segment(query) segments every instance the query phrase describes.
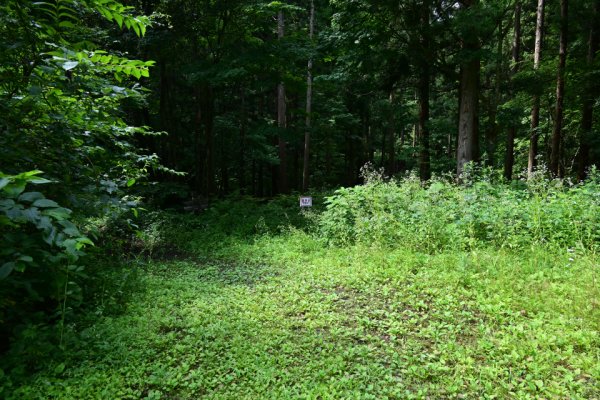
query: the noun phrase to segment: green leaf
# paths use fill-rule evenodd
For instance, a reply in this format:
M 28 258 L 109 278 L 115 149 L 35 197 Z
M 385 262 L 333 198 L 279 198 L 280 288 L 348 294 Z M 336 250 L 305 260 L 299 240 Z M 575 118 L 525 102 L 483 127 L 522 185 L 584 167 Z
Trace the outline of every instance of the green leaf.
M 56 207 L 56 208 L 60 207 L 57 203 L 51 200 L 47 199 L 40 199 L 33 202 L 32 206 L 40 208 L 45 208 Z
M 116 13 L 113 15 L 115 19 L 119 26 L 119 28 L 122 28 L 123 22 L 123 16 L 120 14 L 116 14 Z
M 15 267 L 15 263 L 13 262 L 7 262 L 0 267 L 0 279 L 5 279 L 12 271 Z
M 66 61 L 62 66 L 63 69 L 67 71 L 70 70 L 74 69 L 80 63 L 76 61 Z
M 41 184 L 52 183 L 52 181 L 44 178 L 36 178 L 29 180 L 29 183 L 36 184 Z
M 16 182 L 12 184 L 5 187 L 4 188 L 3 190 L 8 193 L 9 197 L 16 197 L 22 193 L 25 190 L 26 184 L 25 182 Z
M 53 208 L 47 209 L 42 212 L 44 216 L 45 215 L 50 216 L 59 221 L 69 218 L 70 214 L 71 214 L 71 210 L 61 207 L 56 207 L 58 208 Z
M 59 374 L 63 372 L 65 368 L 65 364 L 64 363 L 60 363 L 55 367 L 54 372 L 57 374 Z
M 136 183 L 136 179 L 134 178 L 132 178 L 127 181 L 127 187 L 131 187 L 132 186 Z
M 45 198 L 43 194 L 39 192 L 24 192 L 19 196 L 18 200 L 22 202 L 33 202 L 37 200 Z
M 11 181 L 10 179 L 6 178 L 0 178 L 0 189 L 1 189 L 8 185 Z
M 140 26 L 139 28 L 138 23 L 134 22 L 131 24 L 134 31 L 139 38 L 141 35 Z

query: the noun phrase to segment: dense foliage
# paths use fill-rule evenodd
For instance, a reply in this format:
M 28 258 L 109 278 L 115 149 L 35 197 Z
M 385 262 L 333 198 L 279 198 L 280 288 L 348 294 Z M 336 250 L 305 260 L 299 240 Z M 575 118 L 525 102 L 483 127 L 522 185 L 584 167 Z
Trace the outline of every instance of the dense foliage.
M 598 110 L 600 103 L 600 0 L 404 0 L 400 1 L 350 0 L 3 0 L 0 5 L 0 398 L 74 398 L 596 398 L 600 397 L 598 255 L 600 248 L 600 145 Z M 298 210 L 298 198 L 289 193 L 312 194 L 315 207 Z
M 329 247 L 314 223 L 315 216 L 298 213 L 294 199 L 284 197 L 262 204 L 250 199 L 216 204 L 201 216 L 161 213 L 152 217 L 144 231 L 145 249 L 153 248 L 152 259 L 134 258 L 127 265 L 139 271 L 135 284 L 129 286 L 128 306 L 117 313 L 95 314 L 93 323 L 82 326 L 77 339 L 69 337 L 69 352 L 37 359 L 35 373 L 19 374 L 17 369 L 6 370 L 1 392 L 5 398 L 201 398 L 248 398 L 283 399 L 300 397 L 343 398 L 555 398 L 590 399 L 598 396 L 600 336 L 597 329 L 600 319 L 597 282 L 598 254 L 590 249 L 537 245 L 499 249 L 485 238 L 475 237 L 472 250 L 449 249 L 431 254 L 414 251 L 409 238 L 402 238 L 393 248 L 374 243 Z M 407 191 L 393 195 L 406 202 L 422 189 L 407 190 L 410 182 L 396 186 Z M 568 191 L 555 207 L 568 206 L 581 195 Z M 457 212 L 456 218 L 468 221 L 475 205 Z M 385 210 L 372 210 L 371 218 L 385 218 Z M 519 243 L 520 232 L 511 233 L 511 242 Z M 460 188 L 447 185 L 446 192 L 458 192 Z M 371 184 L 361 190 L 378 190 Z
M 340 244 L 357 243 L 377 243 L 391 248 L 399 245 L 423 252 L 436 252 L 461 249 L 467 250 L 485 247 L 516 249 L 523 249 L 538 246 L 567 249 L 598 249 L 600 245 L 600 190 L 597 172 L 593 171 L 592 175 L 588 181 L 575 185 L 566 181 L 546 179 L 540 171 L 528 180 L 514 182 L 512 186 L 493 184 L 493 176 L 480 171 L 484 176 L 477 177 L 474 171 L 468 179 L 473 181 L 460 187 L 444 179 L 433 179 L 425 186 L 413 175 L 398 181 L 386 181 L 380 176 L 371 172 L 370 181 L 364 185 L 340 189 L 327 199 L 327 210 L 320 219 L 321 232 L 328 240 Z

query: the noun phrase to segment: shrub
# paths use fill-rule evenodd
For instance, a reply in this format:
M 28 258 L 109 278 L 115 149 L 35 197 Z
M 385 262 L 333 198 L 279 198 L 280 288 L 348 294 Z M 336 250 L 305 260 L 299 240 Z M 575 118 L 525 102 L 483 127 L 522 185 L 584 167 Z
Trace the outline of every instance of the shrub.
M 1 334 L 4 345 L 12 330 L 21 329 L 39 320 L 40 315 L 59 315 L 64 318 L 66 296 L 77 297 L 79 289 L 72 278 L 81 273 L 83 268 L 76 263 L 83 254 L 83 248 L 93 243 L 80 232 L 71 219 L 71 211 L 60 206 L 37 191 L 25 191 L 29 185 L 49 184 L 50 181 L 40 177 L 41 171 L 31 171 L 15 175 L 0 174 L 0 239 L 2 243 L 0 250 L 0 321 L 3 327 Z
M 319 220 L 320 233 L 331 243 L 338 244 L 355 243 L 369 243 L 386 246 L 404 246 L 418 251 L 433 252 L 449 249 L 465 249 L 487 247 L 523 248 L 537 244 L 546 244 L 561 247 L 579 247 L 592 248 L 600 243 L 599 229 L 600 195 L 597 173 L 593 172 L 588 182 L 572 185 L 567 181 L 546 179 L 539 173 L 529 180 L 511 186 L 494 182 L 489 176 L 470 177 L 468 184 L 459 185 L 450 181 L 438 178 L 424 184 L 412 175 L 398 181 L 378 179 L 368 181 L 364 185 L 351 188 L 342 188 L 326 199 L 327 208 Z

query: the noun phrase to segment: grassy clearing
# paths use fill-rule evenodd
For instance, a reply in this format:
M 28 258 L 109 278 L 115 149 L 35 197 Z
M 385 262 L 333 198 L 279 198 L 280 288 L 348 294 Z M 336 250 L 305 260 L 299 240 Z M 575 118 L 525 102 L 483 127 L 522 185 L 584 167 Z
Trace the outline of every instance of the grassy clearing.
M 103 319 L 81 332 L 82 340 L 61 359 L 48 364 L 26 381 L 5 383 L 3 395 L 8 398 L 151 398 L 280 399 L 373 398 L 600 398 L 600 316 L 597 285 L 598 259 L 595 255 L 545 251 L 541 249 L 516 252 L 493 250 L 463 251 L 429 255 L 407 250 L 357 246 L 332 248 L 302 231 L 291 228 L 277 234 L 264 223 L 249 223 L 256 235 L 217 234 L 206 218 L 187 219 L 185 227 L 178 225 L 166 235 L 183 248 L 163 259 L 140 265 L 140 282 L 125 313 Z

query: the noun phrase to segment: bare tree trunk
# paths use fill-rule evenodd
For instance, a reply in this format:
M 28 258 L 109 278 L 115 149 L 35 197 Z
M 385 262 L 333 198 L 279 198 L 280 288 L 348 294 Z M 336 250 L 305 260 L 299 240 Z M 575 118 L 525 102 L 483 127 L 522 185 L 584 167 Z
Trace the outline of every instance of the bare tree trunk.
M 387 171 L 390 176 L 395 173 L 395 157 L 396 159 L 395 150 L 395 124 L 393 108 L 394 100 L 394 94 L 392 88 L 389 94 L 389 99 L 390 113 L 388 117 L 388 124 L 387 129 L 389 138 L 388 153 Z
M 312 73 L 313 61 L 312 54 L 308 61 L 307 70 L 307 80 L 306 103 L 306 112 L 304 149 L 303 170 L 303 181 L 302 188 L 305 193 L 309 187 L 309 179 L 310 143 L 310 135 L 312 120 L 311 121 L 312 103 L 312 90 L 313 80 Z M 310 6 L 309 29 L 309 38 L 312 44 L 314 33 L 314 21 L 315 13 L 314 0 L 311 0 Z
M 528 163 L 528 175 L 531 176 L 535 167 L 537 162 L 536 158 L 538 153 L 539 121 L 540 105 L 540 96 L 536 93 L 533 99 L 533 103 L 531 115 L 531 126 L 530 141 Z M 543 37 L 544 13 L 545 0 L 538 0 L 537 11 L 535 40 L 534 57 L 534 70 L 538 71 L 540 62 Z
M 422 33 L 421 37 L 422 57 L 420 68 L 418 93 L 419 109 L 419 118 L 418 127 L 420 141 L 419 146 L 419 171 L 420 179 L 424 181 L 431 179 L 430 162 L 430 140 L 429 129 L 430 107 L 430 62 L 429 58 L 430 46 L 430 7 L 429 0 L 422 5 L 421 22 Z
M 514 37 L 512 49 L 512 60 L 513 64 L 512 69 L 512 74 L 515 75 L 518 71 L 520 59 L 521 33 L 521 4 L 519 0 L 517 0 L 515 4 L 514 19 Z M 517 128 L 515 123 L 513 121 L 513 125 L 509 128 L 507 133 L 506 150 L 504 166 L 504 178 L 509 181 L 512 180 L 514 161 L 514 145 Z
M 486 166 L 494 167 L 496 159 L 495 154 L 497 143 L 499 127 L 496 120 L 497 118 L 498 105 L 501 97 L 500 87 L 500 83 L 503 78 L 503 61 L 504 57 L 503 52 L 503 47 L 505 36 L 507 33 L 503 28 L 503 24 L 500 24 L 499 29 L 497 52 L 497 62 L 495 71 L 495 78 L 492 85 L 490 82 L 491 94 L 488 103 L 488 117 L 489 123 L 485 133 L 486 159 Z M 490 80 L 493 78 L 490 74 Z
M 246 193 L 246 177 L 245 154 L 246 143 L 247 119 L 248 119 L 247 115 L 246 100 L 245 88 L 242 86 L 240 89 L 241 113 L 240 130 L 240 149 L 238 171 L 238 181 L 240 194 Z
M 419 82 L 419 129 L 418 127 L 420 141 L 419 152 L 419 171 L 420 179 L 425 181 L 431 178 L 430 163 L 430 141 L 429 128 L 430 106 L 429 102 L 430 80 L 430 76 L 429 67 L 425 63 L 421 67 Z
M 590 137 L 592 133 L 593 121 L 593 108 L 598 86 L 596 82 L 588 80 L 583 99 L 580 143 L 578 151 L 578 163 L 577 176 L 578 180 L 584 180 L 587 174 L 586 170 L 590 163 Z M 592 17 L 592 23 L 590 27 L 588 42 L 588 49 L 587 60 L 588 68 L 592 69 L 594 64 L 595 56 L 598 46 L 599 37 L 598 30 L 598 15 L 600 11 L 600 0 L 595 0 L 593 6 Z
M 463 38 L 462 46 L 467 52 L 469 59 L 462 63 L 460 73 L 460 96 L 459 119 L 457 154 L 457 175 L 459 178 L 464 169 L 464 165 L 471 161 L 478 161 L 479 153 L 479 122 L 478 113 L 479 91 L 480 60 L 478 55 L 476 54 L 479 49 L 479 39 L 475 37 Z M 470 7 L 477 3 L 477 0 L 463 2 L 464 7 Z
M 559 167 L 560 162 L 561 144 L 563 117 L 563 111 L 565 84 L 565 72 L 567 52 L 568 14 L 568 0 L 560 0 L 560 33 L 559 60 L 557 76 L 555 118 L 553 129 L 551 145 L 550 168 L 551 173 L 555 175 L 563 175 L 562 171 Z
M 281 193 L 288 193 L 287 170 L 287 162 L 286 143 L 280 132 L 278 139 L 279 167 L 279 179 L 278 186 Z M 278 126 L 281 130 L 286 128 L 286 112 L 285 89 L 284 83 L 281 81 L 278 85 L 277 96 L 277 114 Z M 284 35 L 284 15 L 282 9 L 278 13 L 278 38 L 281 39 Z

